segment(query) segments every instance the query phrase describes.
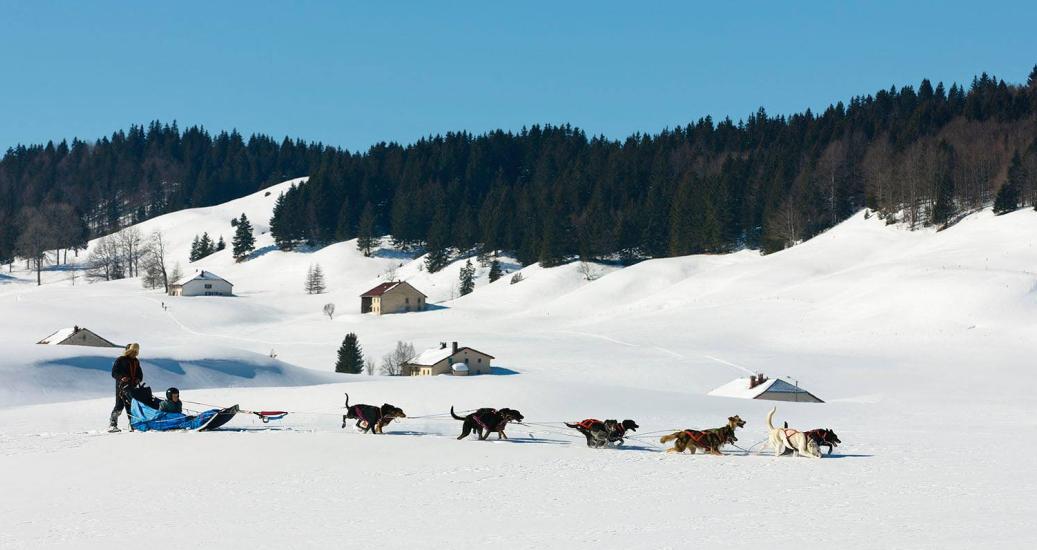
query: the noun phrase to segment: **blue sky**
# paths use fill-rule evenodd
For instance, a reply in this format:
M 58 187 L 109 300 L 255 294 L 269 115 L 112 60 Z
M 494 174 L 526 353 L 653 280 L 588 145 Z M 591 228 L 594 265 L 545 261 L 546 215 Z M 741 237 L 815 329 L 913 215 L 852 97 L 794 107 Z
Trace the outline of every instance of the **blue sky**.
M 984 70 L 1012 82 L 1022 82 L 1037 61 L 1037 2 L 867 2 L 855 7 L 832 7 L 842 2 L 364 2 L 11 2 L 0 0 L 0 54 L 4 59 L 0 89 L 0 148 L 76 136 L 93 139 L 118 129 L 156 119 L 206 127 L 298 137 L 357 150 L 384 139 L 405 142 L 449 130 L 517 129 L 533 123 L 572 123 L 591 133 L 615 137 L 681 125 L 703 116 L 742 118 L 762 106 L 772 113 L 792 113 L 895 85 L 916 84 L 921 79 L 965 82 Z

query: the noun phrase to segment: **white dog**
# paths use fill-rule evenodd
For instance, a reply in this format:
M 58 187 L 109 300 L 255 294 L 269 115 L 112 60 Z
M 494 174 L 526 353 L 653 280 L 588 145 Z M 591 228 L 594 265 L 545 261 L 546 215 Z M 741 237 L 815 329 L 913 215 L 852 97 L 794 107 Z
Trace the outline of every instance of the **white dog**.
M 776 411 L 776 407 L 771 409 L 766 418 L 769 431 L 769 444 L 774 450 L 776 456 L 782 455 L 787 448 L 792 449 L 796 455 L 803 455 L 821 459 L 821 453 L 818 444 L 804 433 L 797 430 L 786 428 L 775 428 L 773 424 L 773 417 Z

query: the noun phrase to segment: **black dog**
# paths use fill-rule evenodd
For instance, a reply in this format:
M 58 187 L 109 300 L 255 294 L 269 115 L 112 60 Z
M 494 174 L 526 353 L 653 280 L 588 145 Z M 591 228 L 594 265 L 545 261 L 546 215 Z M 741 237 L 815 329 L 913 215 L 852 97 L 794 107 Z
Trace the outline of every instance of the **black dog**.
M 815 429 L 804 432 L 805 435 L 817 443 L 818 447 L 827 446 L 828 450 L 827 454 L 831 454 L 834 447 L 841 443 L 841 441 L 835 432 L 828 427 L 823 429 Z M 787 449 L 784 454 L 792 454 L 792 449 Z M 785 421 L 784 427 L 788 428 L 788 423 Z
M 823 446 L 827 446 L 829 456 L 832 452 L 834 447 L 841 443 L 841 441 L 834 431 L 828 428 L 823 429 L 816 429 L 805 432 L 806 436 L 812 439 L 817 443 L 819 448 Z
M 462 432 L 458 439 L 463 439 L 475 431 L 480 440 L 485 440 L 491 433 L 496 432 L 499 439 L 508 439 L 504 431 L 508 422 L 521 422 L 524 418 L 522 414 L 516 410 L 505 408 L 499 410 L 490 408 L 482 408 L 463 417 L 458 416 L 451 406 L 450 413 L 453 418 L 464 422 Z
M 347 392 L 345 406 L 347 412 L 343 417 L 342 428 L 346 427 L 348 420 L 353 419 L 357 420 L 356 427 L 360 429 L 365 433 L 383 433 L 383 428 L 396 418 L 407 418 L 402 409 L 386 403 L 379 407 L 363 404 L 358 404 L 350 406 Z
M 568 427 L 576 429 L 586 437 L 588 447 L 601 448 L 611 443 L 622 445 L 626 431 L 635 431 L 639 426 L 632 420 L 627 419 L 622 422 L 612 419 L 602 421 L 595 419 L 586 419 L 576 424 L 565 423 Z

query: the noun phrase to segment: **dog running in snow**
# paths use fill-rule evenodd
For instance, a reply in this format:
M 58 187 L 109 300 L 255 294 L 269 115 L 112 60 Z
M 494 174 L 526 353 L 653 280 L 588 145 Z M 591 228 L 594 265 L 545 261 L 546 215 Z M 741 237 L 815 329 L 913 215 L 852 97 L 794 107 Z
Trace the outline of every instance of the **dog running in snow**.
M 831 428 L 819 428 L 804 432 L 807 436 L 816 442 L 819 448 L 824 447 L 828 447 L 827 454 L 830 455 L 833 451 L 834 447 L 840 445 L 841 441 L 837 434 Z M 784 422 L 784 428 L 788 429 L 788 423 Z M 786 453 L 791 454 L 793 451 L 789 448 Z
M 383 429 L 395 418 L 406 418 L 404 411 L 397 407 L 387 403 L 380 407 L 364 404 L 350 405 L 348 393 L 346 393 L 345 407 L 347 411 L 342 420 L 342 428 L 346 427 L 348 420 L 357 420 L 356 427 L 364 433 L 370 432 L 374 434 L 383 433 Z
M 623 439 L 627 431 L 635 431 L 639 427 L 633 420 L 627 419 L 620 422 L 614 419 L 602 421 L 595 419 L 586 419 L 576 423 L 564 423 L 570 428 L 576 429 L 586 437 L 588 447 L 595 448 L 602 448 L 609 444 L 623 445 Z
M 736 428 L 744 427 L 745 421 L 736 415 L 729 418 L 726 426 L 702 431 L 689 429 L 680 431 L 661 437 L 659 442 L 664 444 L 670 441 L 674 441 L 674 447 L 667 449 L 667 452 L 674 452 L 681 453 L 686 450 L 690 450 L 691 454 L 695 454 L 697 449 L 701 449 L 710 454 L 721 455 L 720 448 L 724 444 L 733 443 L 738 440 L 735 434 Z
M 796 457 L 801 455 L 816 458 L 821 458 L 819 447 L 816 441 L 801 431 L 785 427 L 776 429 L 773 424 L 773 417 L 776 411 L 776 406 L 767 413 L 766 421 L 769 432 L 768 443 L 774 451 L 775 456 L 783 455 L 786 449 L 791 449 Z
M 463 439 L 474 431 L 480 440 L 485 440 L 491 433 L 496 432 L 499 439 L 509 439 L 504 431 L 509 422 L 521 422 L 525 417 L 517 410 L 506 408 L 499 409 L 487 408 L 481 408 L 463 417 L 457 415 L 451 406 L 450 413 L 453 418 L 463 422 L 462 434 L 456 439 Z

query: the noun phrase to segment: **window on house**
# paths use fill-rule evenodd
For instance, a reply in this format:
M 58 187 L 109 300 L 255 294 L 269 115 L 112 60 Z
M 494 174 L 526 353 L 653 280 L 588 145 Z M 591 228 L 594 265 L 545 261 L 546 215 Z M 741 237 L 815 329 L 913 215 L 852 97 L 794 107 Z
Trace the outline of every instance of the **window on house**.
M 409 297 L 405 297 L 405 303 L 408 304 L 409 304 Z
M 204 287 L 206 289 L 210 289 L 212 288 L 212 284 L 205 284 Z
M 478 357 L 477 362 L 481 363 L 481 358 L 479 358 Z
M 466 358 L 465 357 L 464 362 L 467 366 L 469 362 L 469 360 L 470 359 Z

